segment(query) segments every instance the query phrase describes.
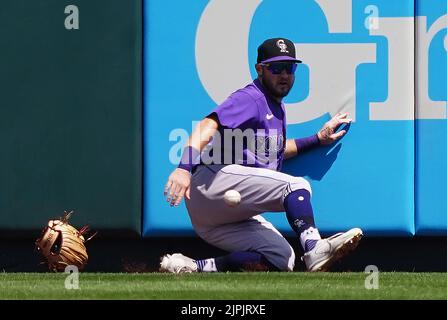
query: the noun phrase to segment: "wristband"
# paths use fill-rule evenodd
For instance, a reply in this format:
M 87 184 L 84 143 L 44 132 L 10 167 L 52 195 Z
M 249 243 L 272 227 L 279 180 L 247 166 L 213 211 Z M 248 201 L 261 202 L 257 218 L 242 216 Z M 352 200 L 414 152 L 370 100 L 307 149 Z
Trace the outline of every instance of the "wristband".
M 178 166 L 178 168 L 180 168 L 188 171 L 191 172 L 194 166 L 198 164 L 199 164 L 200 152 L 196 149 L 190 146 L 188 146 L 184 148 L 183 152 L 182 157 Z
M 317 134 L 315 134 L 313 135 L 308 137 L 296 139 L 294 140 L 296 144 L 298 152 L 302 152 L 307 151 L 316 147 L 320 145 L 320 142 Z

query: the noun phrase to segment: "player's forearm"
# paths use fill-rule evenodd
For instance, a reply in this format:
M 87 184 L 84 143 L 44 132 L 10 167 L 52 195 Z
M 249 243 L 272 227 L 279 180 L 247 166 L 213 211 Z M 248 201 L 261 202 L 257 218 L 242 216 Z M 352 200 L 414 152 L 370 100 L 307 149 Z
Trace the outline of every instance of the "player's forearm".
M 193 169 L 194 165 L 198 164 L 201 152 L 205 146 L 209 143 L 211 139 L 214 135 L 218 128 L 218 122 L 213 118 L 205 118 L 198 124 L 189 138 L 187 143 L 183 151 L 182 157 L 178 166 L 178 168 L 183 169 L 187 171 L 191 171 Z
M 208 144 L 218 128 L 218 122 L 212 118 L 204 118 L 195 128 L 192 133 L 188 140 L 187 147 L 189 146 L 201 152 L 204 147 Z
M 285 158 L 286 159 L 290 158 L 297 155 L 298 154 L 312 149 L 321 145 L 320 140 L 317 134 L 311 136 L 303 138 L 295 139 L 289 139 L 286 141 Z
M 295 156 L 298 154 L 298 150 L 294 139 L 287 139 L 286 142 L 286 146 L 284 155 L 285 159 L 287 159 Z

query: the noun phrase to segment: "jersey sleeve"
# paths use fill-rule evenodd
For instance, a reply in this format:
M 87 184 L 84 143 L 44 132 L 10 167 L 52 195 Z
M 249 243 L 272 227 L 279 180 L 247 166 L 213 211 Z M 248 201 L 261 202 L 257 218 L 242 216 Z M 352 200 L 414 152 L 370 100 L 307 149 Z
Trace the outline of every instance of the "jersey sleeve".
M 229 128 L 248 128 L 254 126 L 258 118 L 258 108 L 255 100 L 248 95 L 248 94 L 236 92 L 229 97 L 221 104 L 214 109 L 208 116 L 210 116 L 214 114 L 217 115 L 219 122 L 222 126 Z

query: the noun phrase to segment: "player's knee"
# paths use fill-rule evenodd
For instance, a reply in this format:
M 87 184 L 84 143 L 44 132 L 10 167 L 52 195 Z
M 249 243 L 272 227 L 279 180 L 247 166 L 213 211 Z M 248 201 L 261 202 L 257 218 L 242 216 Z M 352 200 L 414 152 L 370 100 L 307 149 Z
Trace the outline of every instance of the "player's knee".
M 280 253 L 279 251 L 280 256 L 276 262 L 276 267 L 281 271 L 292 271 L 294 270 L 295 262 L 295 254 L 293 248 L 289 246 L 290 247 L 284 248 Z
M 301 177 L 294 177 L 290 183 L 289 182 L 290 186 L 292 192 L 297 190 L 304 189 L 308 191 L 309 191 L 310 194 L 312 194 L 312 191 L 310 183 L 305 179 Z

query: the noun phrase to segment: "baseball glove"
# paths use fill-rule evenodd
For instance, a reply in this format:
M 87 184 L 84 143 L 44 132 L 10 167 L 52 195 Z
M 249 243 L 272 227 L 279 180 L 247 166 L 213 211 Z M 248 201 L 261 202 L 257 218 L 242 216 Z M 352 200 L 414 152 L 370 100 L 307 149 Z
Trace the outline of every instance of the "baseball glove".
M 64 271 L 67 266 L 70 265 L 76 266 L 79 270 L 83 270 L 88 260 L 88 256 L 85 243 L 96 235 L 96 233 L 86 240 L 85 240 L 84 236 L 88 230 L 88 226 L 82 227 L 79 231 L 68 223 L 68 221 L 73 211 L 69 212 L 65 211 L 63 217 L 57 220 L 50 220 L 47 225 L 43 230 L 40 238 L 36 240 L 35 244 L 38 251 L 40 251 L 44 259 L 50 270 L 55 271 Z

